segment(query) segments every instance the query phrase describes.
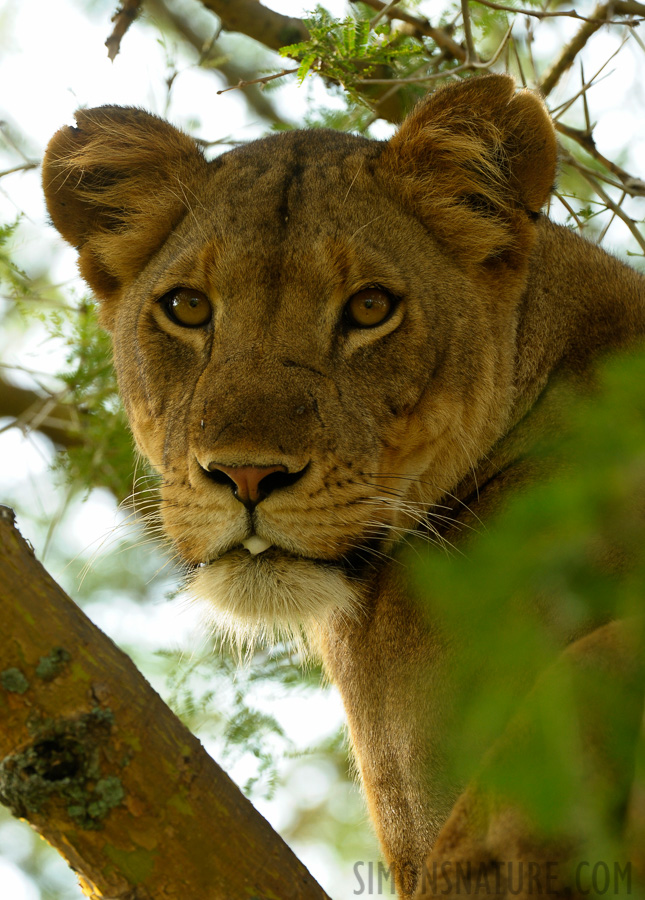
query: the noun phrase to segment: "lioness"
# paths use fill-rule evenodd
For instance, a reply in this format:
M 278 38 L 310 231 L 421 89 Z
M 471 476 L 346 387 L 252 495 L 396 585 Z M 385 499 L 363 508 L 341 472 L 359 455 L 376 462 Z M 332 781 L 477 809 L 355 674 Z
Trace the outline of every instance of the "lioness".
M 554 376 L 580 382 L 599 353 L 628 345 L 645 334 L 645 281 L 636 273 L 541 214 L 555 178 L 557 150 L 553 126 L 540 98 L 499 74 L 444 86 L 418 105 L 390 141 L 380 142 L 326 130 L 288 132 L 267 137 L 207 162 L 193 140 L 163 121 L 138 109 L 106 107 L 78 112 L 76 128 L 61 128 L 49 145 L 42 175 L 52 223 L 79 250 L 81 272 L 101 302 L 101 323 L 112 332 L 119 385 L 138 447 L 161 475 L 163 523 L 219 626 L 243 639 L 277 629 L 308 632 L 344 699 L 354 751 L 374 823 L 403 898 L 414 895 L 425 858 L 436 843 L 434 859 L 549 860 L 540 837 L 518 815 L 468 789 L 435 842 L 463 786 L 443 783 L 440 736 L 450 717 L 449 670 L 459 649 L 429 624 L 411 595 L 398 557 L 401 535 L 412 529 L 460 541 L 531 473 L 524 450 L 551 419 Z M 567 652 L 588 661 L 597 646 L 623 654 L 621 627 L 609 625 L 572 644 Z

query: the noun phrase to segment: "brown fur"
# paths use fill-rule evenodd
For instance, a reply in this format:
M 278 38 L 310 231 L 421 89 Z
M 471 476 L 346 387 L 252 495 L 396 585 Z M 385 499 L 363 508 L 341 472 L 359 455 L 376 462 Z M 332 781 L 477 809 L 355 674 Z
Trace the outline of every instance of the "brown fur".
M 326 131 L 283 133 L 237 149 L 208 164 L 189 137 L 139 110 L 108 108 L 80 112 L 77 129 L 63 128 L 51 141 L 43 170 L 50 215 L 63 236 L 79 249 L 81 271 L 103 303 L 103 322 L 113 333 L 119 383 L 138 446 L 162 475 L 164 527 L 189 565 L 202 563 L 194 584 L 212 605 L 214 620 L 245 637 L 274 628 L 309 631 L 344 698 L 355 753 L 369 805 L 387 860 L 402 873 L 398 890 L 407 897 L 462 786 L 441 786 L 441 735 L 450 719 L 449 670 L 459 649 L 429 627 L 410 594 L 396 551 L 403 529 L 432 530 L 454 542 L 463 539 L 463 525 L 488 516 L 506 494 L 531 476 L 522 455 L 535 436 L 548 429 L 560 402 L 553 375 L 583 380 L 599 352 L 626 346 L 645 333 L 645 292 L 642 278 L 603 252 L 538 215 L 555 177 L 556 145 L 552 126 L 540 99 L 503 76 L 489 76 L 439 90 L 418 106 L 391 141 L 380 143 Z M 539 838 L 517 823 L 513 810 L 488 815 L 472 787 L 458 802 L 433 851 L 459 858 L 538 852 Z M 303 477 L 274 491 L 250 515 L 226 484 L 212 482 L 206 471 L 212 462 L 227 467 L 279 465 Z M 375 329 L 357 330 L 344 325 L 342 310 L 350 296 L 377 284 L 401 299 L 391 319 Z M 170 321 L 157 300 L 178 285 L 200 290 L 213 302 L 213 321 L 203 329 L 187 330 Z M 253 530 L 274 547 L 252 558 L 240 546 Z M 433 503 L 449 508 L 453 521 L 432 520 Z

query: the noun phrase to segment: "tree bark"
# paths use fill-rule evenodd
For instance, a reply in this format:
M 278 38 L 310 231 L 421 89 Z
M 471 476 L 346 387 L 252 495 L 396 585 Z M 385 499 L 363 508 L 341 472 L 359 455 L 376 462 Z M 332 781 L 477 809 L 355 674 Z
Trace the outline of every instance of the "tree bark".
M 0 645 L 0 800 L 44 836 L 77 872 L 86 895 L 97 900 L 239 900 L 253 898 L 278 898 L 282 900 L 324 900 L 327 896 L 301 863 L 137 671 L 131 660 L 94 626 L 44 570 L 14 526 L 12 511 L 0 506 L 0 619 L 3 629 Z

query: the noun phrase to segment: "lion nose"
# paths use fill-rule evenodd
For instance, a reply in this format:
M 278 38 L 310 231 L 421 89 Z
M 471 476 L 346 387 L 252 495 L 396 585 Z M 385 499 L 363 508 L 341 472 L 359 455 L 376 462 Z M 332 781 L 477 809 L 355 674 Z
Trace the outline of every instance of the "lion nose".
M 306 467 L 294 473 L 290 473 L 285 465 L 261 466 L 228 466 L 212 461 L 208 466 L 208 471 L 212 478 L 222 484 L 227 484 L 232 487 L 236 498 L 248 508 L 253 508 L 275 490 L 295 483 L 304 473 Z

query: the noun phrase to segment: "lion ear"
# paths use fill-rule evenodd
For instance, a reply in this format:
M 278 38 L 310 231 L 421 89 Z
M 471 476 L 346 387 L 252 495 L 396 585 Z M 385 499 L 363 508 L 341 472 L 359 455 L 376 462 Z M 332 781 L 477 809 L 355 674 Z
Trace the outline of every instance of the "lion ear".
M 414 109 L 388 144 L 384 159 L 395 190 L 401 191 L 420 217 L 444 245 L 467 265 L 494 267 L 500 265 L 520 269 L 526 261 L 535 236 L 534 221 L 552 189 L 556 171 L 557 147 L 553 125 L 544 104 L 536 94 L 526 90 L 516 92 L 514 80 L 505 74 L 473 78 L 438 89 Z
M 196 203 L 195 185 L 208 164 L 193 140 L 161 119 L 136 108 L 101 107 L 76 112 L 77 127 L 63 127 L 50 141 L 43 163 L 43 187 L 51 219 L 64 238 L 79 250 L 79 269 L 100 300 L 108 300 L 119 294 L 121 288 L 135 277 L 181 219 Z

